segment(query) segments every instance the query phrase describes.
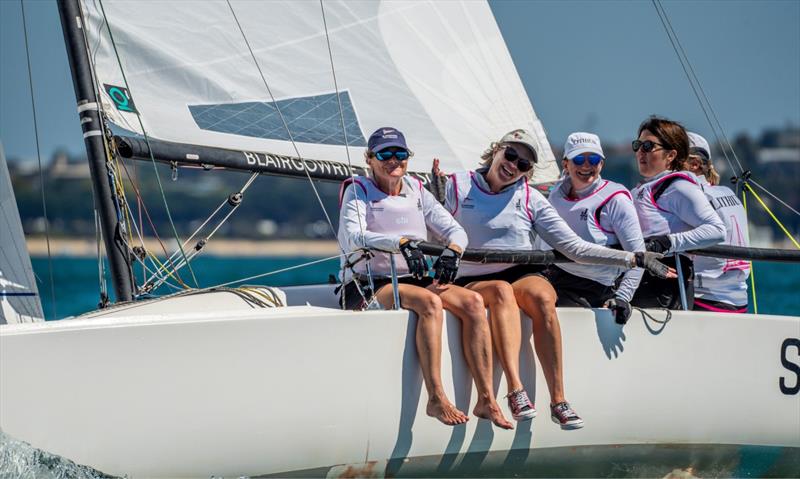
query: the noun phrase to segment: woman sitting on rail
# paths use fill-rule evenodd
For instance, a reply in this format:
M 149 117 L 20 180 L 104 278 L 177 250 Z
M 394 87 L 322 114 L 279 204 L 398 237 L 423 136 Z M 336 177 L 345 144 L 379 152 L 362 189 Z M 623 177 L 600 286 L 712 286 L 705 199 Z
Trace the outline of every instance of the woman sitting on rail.
M 699 186 L 697 178 L 691 173 L 678 171 L 689 155 L 689 141 L 685 129 L 677 122 L 653 116 L 644 121 L 639 128 L 638 139 L 631 143 L 642 179 L 632 191 L 634 202 L 644 237 L 647 250 L 666 254 L 693 250 L 717 244 L 725 239 L 725 226 L 708 201 Z M 678 281 L 658 278 L 645 273 L 631 304 L 641 307 L 663 307 L 673 309 L 682 309 Z M 691 258 L 680 254 L 680 266 L 683 274 L 688 310 L 693 308 L 694 275 Z M 667 265 L 675 266 L 675 258 L 666 258 Z
M 655 259 L 661 255 L 617 251 L 581 240 L 569 227 L 542 195 L 527 184 L 537 157 L 534 137 L 524 130 L 514 130 L 491 144 L 482 156 L 484 166 L 475 171 L 452 174 L 446 184 L 446 206 L 466 230 L 472 246 L 478 248 L 515 250 L 532 250 L 531 233 L 535 232 L 572 260 L 628 268 L 645 265 L 666 275 L 668 269 Z M 549 281 L 535 274 L 540 268 L 525 265 L 493 264 L 465 264 L 461 267 L 456 283 L 479 293 L 489 311 L 493 342 L 506 375 L 509 405 L 515 419 L 522 420 L 534 417 L 536 412 L 520 380 L 519 359 L 521 340 L 520 308 L 532 319 L 535 346 L 550 393 L 551 419 L 565 429 L 576 429 L 583 426 L 583 421 L 573 410 L 564 396 L 561 333 L 556 311 L 556 294 Z
M 350 264 L 343 263 L 343 289 L 340 302 L 347 309 L 361 309 L 376 301 L 385 309 L 394 306 L 393 288 L 391 284 L 391 261 L 394 256 L 398 278 L 400 305 L 417 313 L 416 347 L 428 395 L 426 413 L 448 425 L 457 425 L 467 421 L 468 417 L 454 406 L 446 396 L 441 379 L 441 344 L 443 308 L 459 318 L 462 324 L 462 342 L 467 364 L 475 381 L 479 397 L 473 412 L 476 416 L 490 420 L 499 427 L 512 430 L 512 424 L 505 419 L 494 397 L 492 386 L 492 352 L 490 331 L 481 297 L 475 292 L 451 284 L 457 273 L 460 255 L 467 244 L 467 235 L 453 218 L 422 185 L 420 181 L 406 175 L 409 159 L 412 155 L 401 132 L 393 128 L 380 128 L 370 136 L 365 156 L 371 171 L 371 177 L 361 176 L 345 181 L 342 187 L 339 233 L 339 243 L 350 253 L 348 261 L 355 261 L 361 248 L 371 248 L 375 258 Z M 434 264 L 435 278 L 428 277 L 428 264 L 417 243 L 427 239 L 427 229 L 448 240 L 449 245 Z
M 748 305 L 747 280 L 750 273 L 750 261 L 716 258 L 697 255 L 694 259 L 695 278 L 694 289 L 694 310 L 733 313 L 746 313 Z M 721 244 L 745 247 L 749 246 L 749 239 L 746 213 L 741 202 L 730 188 L 719 185 L 720 177 L 712 164 L 709 144 L 703 137 L 695 133 L 687 132 L 690 142 L 689 157 L 682 168 L 694 174 L 709 203 L 726 226 L 726 240 Z
M 562 165 L 565 175 L 554 187 L 548 198 L 549 202 L 574 232 L 584 240 L 604 246 L 631 251 L 645 251 L 644 240 L 630 193 L 624 185 L 600 178 L 605 159 L 599 137 L 593 133 L 577 132 L 569 135 L 565 144 Z M 630 301 L 640 282 L 643 270 L 639 268 L 625 270 L 616 266 L 603 266 L 569 263 L 548 266 L 541 274 L 550 282 L 558 296 L 557 306 L 608 307 L 614 311 L 616 322 L 625 325 L 631 314 Z M 543 249 L 552 249 L 547 244 L 538 245 Z

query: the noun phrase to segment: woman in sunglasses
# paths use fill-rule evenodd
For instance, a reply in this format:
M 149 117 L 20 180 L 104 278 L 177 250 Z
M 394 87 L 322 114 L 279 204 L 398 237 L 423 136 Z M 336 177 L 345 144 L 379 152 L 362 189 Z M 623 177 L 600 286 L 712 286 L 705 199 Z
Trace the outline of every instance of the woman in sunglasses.
M 569 135 L 565 144 L 562 165 L 565 175 L 554 187 L 548 198 L 549 202 L 575 233 L 584 240 L 604 246 L 627 251 L 645 251 L 644 241 L 630 192 L 622 185 L 602 178 L 601 173 L 604 163 L 604 155 L 599 137 L 591 133 L 577 132 Z M 616 322 L 625 325 L 631 314 L 630 301 L 640 282 L 643 270 L 638 268 L 625 270 L 617 266 L 605 266 L 566 263 L 549 266 L 540 274 L 552 284 L 558 296 L 557 306 L 608 307 L 614 311 Z M 543 249 L 551 249 L 549 245 L 537 243 Z
M 645 266 L 664 275 L 668 274 L 667 268 L 657 261 L 658 255 L 617 251 L 584 241 L 575 234 L 542 195 L 528 185 L 537 156 L 535 139 L 525 130 L 513 130 L 492 144 L 482 155 L 483 167 L 473 171 L 450 175 L 446 187 L 446 206 L 468 233 L 473 248 L 516 250 L 532 249 L 531 234 L 535 232 L 558 250 L 575 261 L 629 268 Z M 536 274 L 541 268 L 524 265 L 464 263 L 455 282 L 479 293 L 489 311 L 493 342 L 506 375 L 509 406 L 516 421 L 535 417 L 536 411 L 524 388 L 519 375 L 519 357 L 521 338 L 520 307 L 532 320 L 535 346 L 550 393 L 551 419 L 565 429 L 583 428 L 583 421 L 571 408 L 565 397 L 563 382 L 562 350 L 560 327 L 556 313 L 556 294 L 549 282 Z
M 639 127 L 637 139 L 631 143 L 642 179 L 632 192 L 647 250 L 667 254 L 702 248 L 722 242 L 725 238 L 725 226 L 708 201 L 698 185 L 698 180 L 693 174 L 679 170 L 689 155 L 689 140 L 685 129 L 677 122 L 653 116 L 644 121 Z M 645 273 L 631 303 L 641 307 L 661 307 L 673 309 L 682 309 L 678 282 L 671 279 L 664 280 Z M 679 254 L 686 292 L 688 310 L 693 308 L 693 289 L 694 277 L 691 258 Z M 676 264 L 673 256 L 665 261 L 672 266 Z
M 448 425 L 462 424 L 469 418 L 450 402 L 445 393 L 441 377 L 441 339 L 444 308 L 461 320 L 464 354 L 478 392 L 478 401 L 472 413 L 505 429 L 513 429 L 512 424 L 505 419 L 494 397 L 492 386 L 492 352 L 490 331 L 481 297 L 475 292 L 451 284 L 457 273 L 460 255 L 467 244 L 466 233 L 418 179 L 407 176 L 408 160 L 412 155 L 401 132 L 393 128 L 380 128 L 370 136 L 365 156 L 371 172 L 369 177 L 359 176 L 345 181 L 342 186 L 340 220 L 338 240 L 349 254 L 346 260 L 342 259 L 343 283 L 341 302 L 346 309 L 362 309 L 374 306 L 390 308 L 394 305 L 393 288 L 391 284 L 391 262 L 396 264 L 400 304 L 417 314 L 416 339 L 417 352 L 428 395 L 427 414 Z M 427 229 L 447 240 L 448 246 L 434 264 L 435 277 L 428 277 L 428 264 L 417 243 L 427 240 Z M 374 258 L 364 259 L 363 248 L 370 248 Z
M 733 313 L 746 313 L 748 306 L 747 282 L 750 272 L 750 265 L 749 261 L 716 258 L 704 256 L 695 256 L 694 261 L 695 276 L 694 293 L 694 310 Z M 746 213 L 741 202 L 730 188 L 719 185 L 720 177 L 712 164 L 709 143 L 697 133 L 687 132 L 690 142 L 689 156 L 682 168 L 694 174 L 709 203 L 723 222 L 726 229 L 726 238 L 723 244 L 745 247 L 749 245 Z

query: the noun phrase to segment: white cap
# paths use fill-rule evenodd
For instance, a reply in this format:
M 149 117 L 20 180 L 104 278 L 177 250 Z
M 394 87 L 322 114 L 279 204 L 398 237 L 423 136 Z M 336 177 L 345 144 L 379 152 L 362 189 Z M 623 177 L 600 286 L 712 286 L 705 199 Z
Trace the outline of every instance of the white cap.
M 583 132 L 576 132 L 569 135 L 564 146 L 564 158 L 571 159 L 578 155 L 589 152 L 598 154 L 604 158 L 605 158 L 599 137 L 595 134 Z
M 536 163 L 538 159 L 538 155 L 536 147 L 536 141 L 534 137 L 524 129 L 517 129 L 506 134 L 501 138 L 500 143 L 519 143 L 529 148 L 533 155 L 534 163 Z
M 704 137 L 696 133 L 692 132 L 686 132 L 689 138 L 690 146 L 690 154 L 695 154 L 699 153 L 700 155 L 705 157 L 706 160 L 710 161 L 711 157 L 711 150 L 709 144 Z

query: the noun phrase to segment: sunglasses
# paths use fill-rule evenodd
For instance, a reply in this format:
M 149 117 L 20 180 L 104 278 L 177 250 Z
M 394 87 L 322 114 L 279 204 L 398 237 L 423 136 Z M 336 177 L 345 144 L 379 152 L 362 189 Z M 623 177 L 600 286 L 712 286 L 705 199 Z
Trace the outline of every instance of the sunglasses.
M 386 161 L 394 157 L 399 161 L 403 161 L 409 159 L 409 152 L 402 150 L 396 151 L 385 150 L 374 153 L 375 158 L 376 158 L 380 161 Z
M 657 146 L 667 149 L 668 145 L 660 144 L 649 140 L 643 141 L 637 139 L 632 142 L 632 148 L 634 152 L 638 152 L 640 148 L 647 153 L 652 152 L 655 148 Z
M 533 166 L 532 162 L 526 159 L 520 157 L 518 153 L 515 149 L 510 146 L 504 146 L 504 156 L 505 160 L 512 163 L 516 163 L 517 169 L 523 173 L 529 171 Z
M 577 166 L 582 166 L 587 160 L 591 166 L 597 166 L 603 159 L 602 155 L 596 154 L 579 154 L 570 160 Z

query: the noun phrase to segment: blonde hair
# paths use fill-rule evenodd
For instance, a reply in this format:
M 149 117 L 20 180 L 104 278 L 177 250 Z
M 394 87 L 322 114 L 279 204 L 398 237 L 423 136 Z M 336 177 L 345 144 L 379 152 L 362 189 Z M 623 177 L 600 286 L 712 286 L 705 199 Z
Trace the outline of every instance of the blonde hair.
M 492 142 L 486 150 L 482 153 L 480 157 L 482 166 L 488 168 L 492 165 L 495 153 L 501 148 L 505 146 L 505 144 L 498 142 Z M 522 174 L 530 180 L 534 174 L 535 166 L 535 161 L 532 168 Z
M 688 170 L 688 159 L 697 159 L 700 165 L 700 169 L 703 175 L 711 185 L 718 185 L 720 180 L 720 176 L 711 162 L 700 155 L 690 154 L 686 159 L 680 160 L 676 160 L 676 170 Z

